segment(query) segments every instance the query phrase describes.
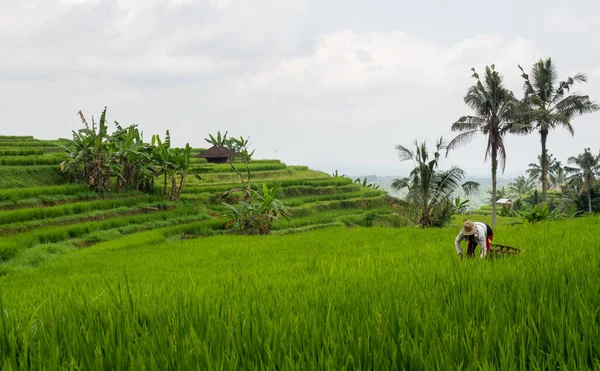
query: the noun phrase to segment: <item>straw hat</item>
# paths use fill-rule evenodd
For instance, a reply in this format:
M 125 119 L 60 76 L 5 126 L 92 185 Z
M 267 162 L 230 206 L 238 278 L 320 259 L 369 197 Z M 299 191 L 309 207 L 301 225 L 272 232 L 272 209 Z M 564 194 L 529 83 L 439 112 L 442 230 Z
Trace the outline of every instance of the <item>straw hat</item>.
M 474 223 L 470 221 L 466 221 L 463 226 L 462 233 L 466 236 L 474 235 L 477 231 L 476 227 Z

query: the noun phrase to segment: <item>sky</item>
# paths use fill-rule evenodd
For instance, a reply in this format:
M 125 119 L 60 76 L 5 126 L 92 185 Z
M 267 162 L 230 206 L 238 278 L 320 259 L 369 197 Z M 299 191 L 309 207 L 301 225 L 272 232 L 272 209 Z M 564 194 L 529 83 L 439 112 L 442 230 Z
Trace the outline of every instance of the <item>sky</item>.
M 472 113 L 462 99 L 473 81 L 471 67 L 482 73 L 492 63 L 503 75 L 507 87 L 521 97 L 522 85 L 518 64 L 529 70 L 538 59 L 552 57 L 561 79 L 583 71 L 589 82 L 576 86 L 576 91 L 600 103 L 600 2 L 593 0 L 571 1 L 504 1 L 500 3 L 465 0 L 416 2 L 373 0 L 145 0 L 0 0 L 0 104 L 2 116 L 0 135 L 31 135 L 46 139 L 71 136 L 71 131 L 82 127 L 77 112 L 98 117 L 106 105 L 109 119 L 122 125 L 137 124 L 147 139 L 169 128 L 174 145 L 209 146 L 203 139 L 218 130 L 237 136 L 249 137 L 256 158 L 276 158 L 290 165 L 307 165 L 314 169 L 356 175 L 405 176 L 413 164 L 399 161 L 395 145 L 411 146 L 415 140 L 427 142 L 431 149 L 440 136 L 452 140 L 451 124 L 463 115 Z M 574 119 L 575 136 L 560 128 L 549 133 L 548 150 L 563 162 L 587 148 L 599 151 L 600 112 Z M 465 146 L 450 153 L 441 163 L 442 169 L 457 164 L 471 177 L 489 176 L 491 163 L 484 161 L 486 139 L 481 135 Z M 539 133 L 523 137 L 506 137 L 507 161 L 504 177 L 520 176 L 540 152 Z

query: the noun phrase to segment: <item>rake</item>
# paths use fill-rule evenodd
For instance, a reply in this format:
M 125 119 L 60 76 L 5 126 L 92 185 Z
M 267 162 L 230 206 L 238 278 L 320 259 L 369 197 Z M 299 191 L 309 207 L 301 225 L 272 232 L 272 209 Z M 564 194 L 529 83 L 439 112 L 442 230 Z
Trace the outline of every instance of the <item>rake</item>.
M 498 254 L 506 254 L 515 255 L 521 253 L 526 251 L 518 248 L 504 245 L 496 244 L 492 244 L 491 243 L 489 252 L 492 252 Z

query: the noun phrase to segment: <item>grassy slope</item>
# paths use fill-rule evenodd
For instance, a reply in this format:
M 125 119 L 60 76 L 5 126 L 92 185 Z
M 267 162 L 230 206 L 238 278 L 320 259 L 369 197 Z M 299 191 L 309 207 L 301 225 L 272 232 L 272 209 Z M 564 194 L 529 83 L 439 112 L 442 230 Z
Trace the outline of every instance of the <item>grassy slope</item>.
M 180 235 L 222 233 L 228 214 L 223 202 L 238 203 L 241 193 L 222 200 L 218 196 L 241 185 L 228 164 L 196 164 L 195 168 L 202 171 L 202 180 L 189 176 L 181 203 L 163 202 L 158 195 L 162 189 L 162 178 L 157 179 L 157 195 L 113 194 L 102 196 L 90 191 L 83 185 L 65 184 L 69 178 L 61 173 L 58 164 L 65 155 L 54 151 L 62 149 L 51 142 L 20 138 L 0 137 L 0 150 L 15 151 L 10 155 L 0 156 L 0 272 L 6 274 L 24 267 L 36 266 L 53 254 L 39 254 L 46 248 L 45 244 L 52 243 L 52 249 L 63 252 L 105 241 L 141 231 L 181 224 L 185 231 L 180 231 Z M 398 225 L 391 215 L 392 209 L 376 191 L 353 184 L 351 179 L 336 177 L 301 166 L 288 166 L 277 160 L 253 160 L 250 164 L 254 181 L 272 186 L 280 183 L 283 187 L 279 196 L 293 208 L 296 223 L 278 222 L 275 226 L 279 233 L 297 232 L 309 228 L 321 228 L 332 223 L 361 224 L 366 223 L 367 212 L 379 213 L 367 221 L 373 225 Z M 36 155 L 25 155 L 29 151 L 36 151 Z M 215 220 L 203 222 L 207 217 Z M 237 166 L 244 172 L 242 163 Z
M 484 261 L 476 259 L 458 264 L 452 243 L 460 224 L 439 230 L 338 228 L 316 231 L 294 236 L 244 237 L 226 236 L 171 242 L 158 230 L 132 235 L 54 260 L 36 269 L 3 278 L 0 282 L 3 316 L 0 326 L 0 346 L 4 369 L 40 364 L 52 369 L 60 367 L 119 369 L 163 368 L 168 366 L 208 369 L 338 369 L 342 368 L 413 369 L 514 369 L 518 368 L 589 369 L 600 366 L 600 285 L 598 256 L 600 217 L 529 226 L 501 224 L 496 231 L 496 241 L 527 249 L 524 255 Z

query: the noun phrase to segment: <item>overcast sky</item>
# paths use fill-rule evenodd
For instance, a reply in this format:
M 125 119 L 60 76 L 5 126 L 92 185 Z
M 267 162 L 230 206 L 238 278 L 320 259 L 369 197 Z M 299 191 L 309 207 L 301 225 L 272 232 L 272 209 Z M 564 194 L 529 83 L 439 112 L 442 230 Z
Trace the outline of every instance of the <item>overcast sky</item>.
M 529 70 L 538 58 L 553 57 L 561 79 L 578 72 L 587 73 L 589 80 L 575 89 L 600 102 L 600 1 L 566 1 L 428 1 L 414 2 L 370 0 L 0 0 L 0 100 L 2 119 L 0 134 L 31 135 L 41 138 L 71 137 L 71 130 L 80 128 L 77 111 L 96 116 L 108 105 L 108 118 L 124 124 L 137 123 L 147 138 L 169 128 L 176 145 L 208 146 L 202 138 L 220 129 L 236 136 L 250 136 L 258 158 L 278 158 L 287 163 L 355 175 L 405 175 L 411 164 L 399 162 L 394 145 L 410 145 L 416 139 L 433 144 L 442 135 L 451 140 L 450 124 L 462 115 L 470 113 L 462 98 L 472 83 L 470 67 L 482 72 L 487 64 L 495 63 L 511 90 L 521 97 L 522 83 L 517 63 Z M 575 136 L 560 128 L 549 135 L 548 150 L 565 163 L 568 156 L 583 152 L 584 147 L 600 150 L 600 113 L 574 119 Z M 507 177 L 521 174 L 540 152 L 539 133 L 523 138 L 507 137 Z M 479 137 L 444 160 L 441 166 L 459 165 L 472 176 L 489 176 L 489 162 L 484 163 L 485 138 Z

